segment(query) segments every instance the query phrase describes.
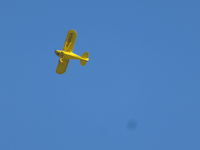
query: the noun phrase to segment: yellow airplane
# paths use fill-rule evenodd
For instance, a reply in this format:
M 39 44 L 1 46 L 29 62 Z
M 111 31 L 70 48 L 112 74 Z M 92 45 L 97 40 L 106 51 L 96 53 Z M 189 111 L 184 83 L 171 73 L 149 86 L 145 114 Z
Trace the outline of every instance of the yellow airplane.
M 82 54 L 84 55 L 80 56 L 72 52 L 73 50 L 77 35 L 76 31 L 74 30 L 69 30 L 65 41 L 63 50 L 56 50 L 55 52 L 58 57 L 59 55 L 59 61 L 57 66 L 56 73 L 61 74 L 63 74 L 66 70 L 70 59 L 76 59 L 80 60 L 80 64 L 83 66 L 87 65 L 86 64 L 89 60 L 89 54 L 90 53 L 86 52 Z

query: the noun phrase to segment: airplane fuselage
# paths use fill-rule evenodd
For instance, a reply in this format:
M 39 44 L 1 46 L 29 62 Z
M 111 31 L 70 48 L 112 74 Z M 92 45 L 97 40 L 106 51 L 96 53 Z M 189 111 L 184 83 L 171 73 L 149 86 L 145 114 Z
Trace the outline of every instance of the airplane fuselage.
M 55 51 L 56 55 L 65 60 L 66 59 L 76 59 L 81 60 L 88 61 L 88 58 L 84 58 L 72 52 L 69 52 L 61 50 L 57 50 Z

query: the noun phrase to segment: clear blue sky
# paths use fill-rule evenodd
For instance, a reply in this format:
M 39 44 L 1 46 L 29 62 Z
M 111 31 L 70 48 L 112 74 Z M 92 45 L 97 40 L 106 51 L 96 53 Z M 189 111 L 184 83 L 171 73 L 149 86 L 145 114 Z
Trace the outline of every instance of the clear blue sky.
M 200 1 L 172 0 L 164 1 L 154 0 L 120 1 L 110 0 L 95 1 L 39 0 L 30 1 L 24 0 L 9 1 L 3 0 L 0 4 L 0 45 L 1 49 L 0 60 L 1 77 L 0 82 L 0 150 L 7 150 L 200 150 L 200 72 L 199 68 L 200 62 Z M 90 52 L 91 60 L 86 67 L 80 66 L 79 61 L 71 61 L 66 74 L 58 76 L 55 72 L 58 59 L 53 51 L 63 47 L 66 34 L 69 29 L 77 30 L 78 36 L 74 52 L 80 55 L 86 51 Z

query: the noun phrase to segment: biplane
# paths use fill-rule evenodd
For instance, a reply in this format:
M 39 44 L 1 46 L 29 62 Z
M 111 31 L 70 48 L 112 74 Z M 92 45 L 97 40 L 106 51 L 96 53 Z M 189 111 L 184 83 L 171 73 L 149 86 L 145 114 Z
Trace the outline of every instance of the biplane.
M 65 41 L 64 46 L 62 50 L 56 50 L 55 52 L 58 57 L 59 55 L 59 61 L 57 66 L 56 73 L 61 74 L 62 74 L 66 71 L 68 64 L 71 58 L 72 59 L 76 59 L 80 60 L 80 64 L 83 66 L 87 65 L 86 64 L 89 60 L 89 53 L 87 52 L 83 53 L 82 56 L 80 56 L 74 53 L 73 52 L 74 47 L 77 35 L 76 31 L 74 30 L 69 30 Z

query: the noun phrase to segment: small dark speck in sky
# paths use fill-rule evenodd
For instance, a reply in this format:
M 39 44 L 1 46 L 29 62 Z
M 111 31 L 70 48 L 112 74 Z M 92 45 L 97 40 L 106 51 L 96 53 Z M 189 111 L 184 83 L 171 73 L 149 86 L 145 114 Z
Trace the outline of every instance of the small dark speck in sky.
M 133 120 L 129 120 L 127 124 L 127 128 L 130 130 L 135 130 L 137 126 L 137 122 L 136 121 L 132 119 Z

